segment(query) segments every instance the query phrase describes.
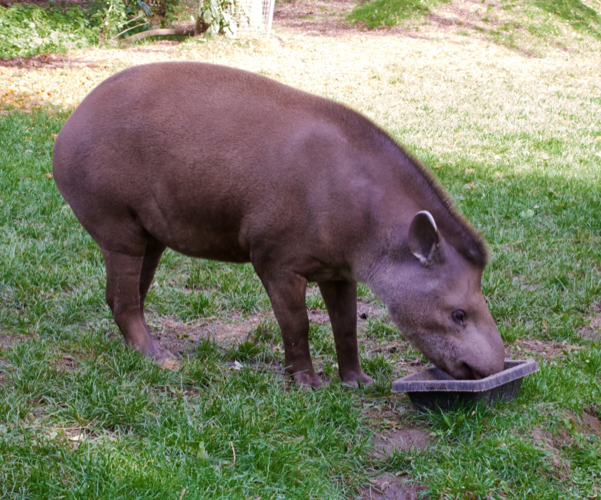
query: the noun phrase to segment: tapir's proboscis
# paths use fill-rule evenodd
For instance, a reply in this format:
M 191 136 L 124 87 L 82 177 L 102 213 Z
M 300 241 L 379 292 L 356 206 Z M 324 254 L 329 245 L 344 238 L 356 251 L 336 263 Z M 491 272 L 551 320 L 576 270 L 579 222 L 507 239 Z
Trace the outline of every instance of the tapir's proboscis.
M 265 288 L 283 337 L 286 370 L 298 384 L 322 385 L 312 365 L 308 338 L 309 324 L 305 298 L 307 282 L 317 282 L 332 324 L 341 381 L 352 386 L 372 382 L 360 366 L 357 341 L 357 282 L 364 282 L 384 303 L 403 335 L 433 363 L 456 378 L 481 378 L 503 370 L 505 348 L 481 291 L 481 275 L 488 259 L 484 242 L 472 226 L 460 215 L 428 171 L 367 118 L 343 105 L 298 90 L 253 73 L 217 65 L 181 62 L 143 65 L 124 70 L 98 85 L 71 115 L 55 141 L 53 168 L 56 184 L 79 220 L 102 249 L 107 271 L 106 299 L 127 344 L 161 363 L 172 355 L 152 337 L 144 317 L 144 302 L 162 254 L 167 247 L 189 256 L 238 263 L 251 262 Z

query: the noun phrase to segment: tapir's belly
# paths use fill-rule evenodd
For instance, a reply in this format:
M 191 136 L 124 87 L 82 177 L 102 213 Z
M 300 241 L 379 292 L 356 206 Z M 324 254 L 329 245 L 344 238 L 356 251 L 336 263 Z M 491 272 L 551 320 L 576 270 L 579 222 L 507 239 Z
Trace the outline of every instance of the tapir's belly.
M 241 240 L 240 223 L 235 220 L 227 220 L 224 213 L 216 220 L 207 214 L 199 213 L 196 218 L 171 216 L 167 218 L 153 217 L 147 212 L 141 212 L 140 221 L 143 228 L 157 240 L 174 250 L 188 256 L 208 259 L 242 263 L 250 260 L 249 250 Z

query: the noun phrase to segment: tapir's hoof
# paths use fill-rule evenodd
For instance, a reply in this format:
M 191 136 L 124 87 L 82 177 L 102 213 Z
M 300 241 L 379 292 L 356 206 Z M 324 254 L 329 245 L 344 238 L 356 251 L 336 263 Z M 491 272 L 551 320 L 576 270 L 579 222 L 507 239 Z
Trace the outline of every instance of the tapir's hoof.
M 368 386 L 373 384 L 372 378 L 367 375 L 361 370 L 357 372 L 348 372 L 341 376 L 341 380 L 343 385 L 356 388 L 360 386 Z
M 168 369 L 180 369 L 180 364 L 176 356 L 167 349 L 161 346 L 159 342 L 154 341 L 153 346 L 152 352 L 148 353 L 144 353 L 154 360 L 156 364 L 163 368 Z
M 322 382 L 318 375 L 314 373 L 302 372 L 298 372 L 293 374 L 293 378 L 295 386 L 299 388 L 312 388 L 316 389 L 321 388 Z

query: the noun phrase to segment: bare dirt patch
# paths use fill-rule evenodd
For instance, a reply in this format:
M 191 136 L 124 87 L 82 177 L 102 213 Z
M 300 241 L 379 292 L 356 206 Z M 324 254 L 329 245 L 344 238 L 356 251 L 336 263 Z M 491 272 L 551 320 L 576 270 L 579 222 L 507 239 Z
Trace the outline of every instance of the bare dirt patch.
M 579 417 L 580 427 L 581 431 L 588 434 L 592 433 L 598 437 L 601 437 L 601 420 L 598 418 L 597 413 L 593 408 L 588 408 L 584 410 L 583 415 Z
M 534 428 L 530 431 L 530 435 L 538 448 L 547 452 L 548 456 L 557 472 L 562 478 L 569 477 L 571 471 L 570 466 L 565 460 L 562 460 L 560 449 L 571 441 L 571 437 L 565 432 L 559 433 L 555 435 L 539 428 Z
M 433 445 L 430 434 L 426 430 L 414 425 L 404 425 L 401 413 L 387 408 L 375 409 L 371 408 L 363 412 L 363 417 L 373 422 L 372 427 L 377 426 L 381 428 L 373 436 L 371 440 L 373 447 L 371 455 L 374 460 L 385 460 L 390 457 L 396 452 L 416 452 Z M 410 477 L 402 470 L 400 474 L 394 475 L 388 473 L 373 479 L 368 486 L 364 487 L 360 493 L 360 498 L 364 500 L 371 499 L 388 500 L 415 499 L 423 487 L 410 481 Z
M 0 331 L 0 351 L 13 347 L 13 346 L 26 341 L 30 339 L 30 337 L 23 335 L 15 335 Z
M 383 458 L 393 455 L 395 451 L 408 451 L 412 449 L 423 449 L 431 445 L 431 437 L 426 431 L 418 427 L 403 426 L 399 428 L 395 428 L 382 433 L 376 433 L 372 439 L 374 447 L 374 455 L 379 458 Z
M 52 54 L 43 54 L 29 57 L 18 57 L 10 59 L 0 59 L 0 67 L 13 68 L 24 68 L 29 69 L 42 68 L 59 69 L 63 68 L 88 67 L 94 67 L 99 63 L 95 61 Z
M 565 355 L 578 350 L 580 346 L 573 345 L 566 342 L 558 342 L 549 340 L 525 339 L 523 340 L 517 340 L 514 344 L 506 346 L 507 358 L 514 359 L 534 359 L 538 360 L 551 361 L 559 359 Z
M 207 339 L 212 341 L 223 347 L 228 348 L 250 339 L 250 335 L 263 321 L 276 322 L 272 311 L 259 313 L 243 316 L 237 313 L 226 319 L 213 317 L 203 318 L 193 322 L 184 322 L 172 317 L 168 317 L 148 315 L 147 320 L 151 329 L 161 344 L 175 354 L 186 355 L 200 340 Z M 359 301 L 357 306 L 358 322 L 358 329 L 360 333 L 365 327 L 365 320 L 382 316 L 387 313 L 377 306 Z M 313 308 L 308 310 L 309 321 L 313 324 L 320 324 L 329 323 L 327 312 L 319 308 Z M 275 339 L 279 342 L 279 338 Z
M 229 320 L 214 318 L 205 318 L 192 322 L 183 322 L 171 317 L 148 317 L 149 325 L 162 345 L 175 354 L 186 355 L 200 340 L 207 339 L 225 347 L 230 347 L 247 339 L 250 333 L 266 318 L 273 315 L 271 312 L 257 315 L 250 315 L 244 318 L 240 317 Z
M 345 19 L 357 3 L 351 0 L 304 0 L 300 1 L 275 2 L 273 24 L 278 28 L 283 28 L 308 35 L 338 35 L 357 30 Z
M 56 368 L 57 372 L 73 372 L 76 368 L 78 364 L 77 360 L 73 356 L 69 355 L 63 355 L 58 361 Z
M 590 408 L 584 410 L 581 416 L 568 411 L 565 417 L 566 421 L 571 423 L 567 428 L 561 425 L 553 432 L 538 428 L 533 428 L 530 432 L 530 436 L 539 448 L 548 452 L 554 467 L 568 476 L 570 473 L 570 466 L 566 461 L 561 459 L 561 449 L 577 445 L 578 441 L 574 433 L 574 429 L 579 433 L 589 436 L 593 436 L 601 437 L 601 421 L 598 417 L 594 409 Z
M 579 334 L 583 339 L 593 341 L 597 341 L 601 340 L 601 302 L 597 302 L 591 306 L 591 311 L 589 315 L 585 319 L 587 324 L 579 330 Z
M 439 6 L 434 12 L 429 15 L 429 20 L 433 27 L 440 30 L 447 30 L 455 28 L 465 28 L 476 29 L 483 32 L 488 31 L 491 26 L 495 26 L 494 16 L 491 12 L 492 3 L 488 2 L 484 5 L 481 0 L 465 0 L 460 2 L 456 2 L 445 3 Z
M 391 474 L 386 474 L 372 480 L 370 485 L 362 490 L 360 494 L 361 500 L 413 500 L 418 498 L 417 495 L 421 488 L 413 483 L 408 482 L 408 477 L 402 475 L 398 476 Z

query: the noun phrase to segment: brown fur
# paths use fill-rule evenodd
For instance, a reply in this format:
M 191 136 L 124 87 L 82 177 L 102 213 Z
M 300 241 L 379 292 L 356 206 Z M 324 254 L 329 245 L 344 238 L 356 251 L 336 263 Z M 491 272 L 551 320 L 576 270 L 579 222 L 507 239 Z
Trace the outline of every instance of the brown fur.
M 318 282 L 332 322 L 342 381 L 351 384 L 371 382 L 359 365 L 356 332 L 356 281 L 364 281 L 383 299 L 405 335 L 440 367 L 459 377 L 482 376 L 502 369 L 504 352 L 500 338 L 480 291 L 480 277 L 487 260 L 483 241 L 457 211 L 426 169 L 369 120 L 348 108 L 251 73 L 220 66 L 196 63 L 163 63 L 130 68 L 110 78 L 94 90 L 73 113 L 58 136 L 54 152 L 54 179 L 78 218 L 102 249 L 107 269 L 107 301 L 128 344 L 161 361 L 169 355 L 149 334 L 143 315 L 144 300 L 164 248 L 168 247 L 190 256 L 237 262 L 251 262 L 266 288 L 283 334 L 287 368 L 298 383 L 320 385 L 309 355 L 307 316 L 304 297 L 307 281 Z M 469 310 L 470 324 L 460 326 L 451 321 L 451 313 L 458 309 Z

